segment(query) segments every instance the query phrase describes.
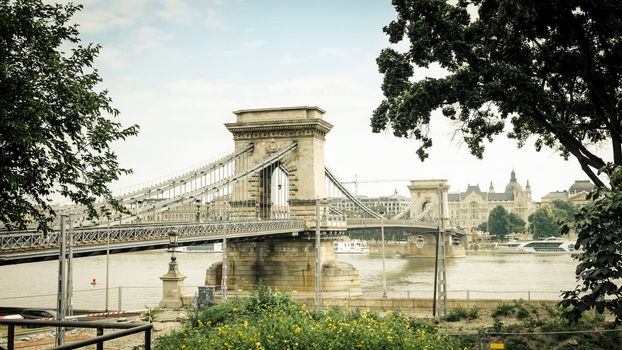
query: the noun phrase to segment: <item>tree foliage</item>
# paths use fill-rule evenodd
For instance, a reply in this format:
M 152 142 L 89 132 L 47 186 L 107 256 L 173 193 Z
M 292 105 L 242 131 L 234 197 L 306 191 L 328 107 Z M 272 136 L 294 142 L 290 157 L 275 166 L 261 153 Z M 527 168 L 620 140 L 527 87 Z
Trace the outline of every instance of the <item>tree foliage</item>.
M 518 214 L 514 213 L 509 213 L 508 216 L 509 221 L 510 225 L 510 232 L 515 233 L 520 233 L 524 232 L 525 226 L 525 222 Z
M 428 156 L 426 150 L 433 144 L 427 130 L 434 111 L 442 108 L 443 115 L 454 122 L 472 153 L 481 159 L 484 151 L 484 142 L 505 131 L 506 124 L 513 126 L 508 136 L 517 140 L 519 147 L 530 137 L 534 138 L 537 151 L 546 146 L 560 151 L 566 159 L 571 155 L 577 159 L 585 172 L 597 186 L 605 185 L 595 173 L 607 163 L 585 145 L 606 141 L 611 143 L 613 162 L 622 166 L 621 60 L 622 50 L 622 3 L 613 0 L 591 1 L 580 0 L 566 1 L 512 0 L 506 1 L 484 0 L 461 0 L 454 2 L 439 0 L 393 0 L 398 17 L 383 29 L 394 45 L 405 40 L 409 45 L 408 51 L 400 52 L 393 48 L 383 49 L 377 60 L 380 73 L 384 74 L 382 89 L 385 98 L 373 113 L 371 123 L 374 133 L 389 128 L 399 137 L 412 137 L 422 142 L 417 152 L 422 161 Z M 426 67 L 436 63 L 448 73 L 442 78 L 414 79 L 415 67 Z M 478 14 L 470 13 L 469 9 L 476 9 Z
M 137 134 L 138 126 L 123 127 L 110 119 L 119 113 L 111 104 L 107 91 L 100 91 L 98 84 L 102 81 L 92 62 L 100 50 L 100 45 L 81 45 L 77 24 L 70 24 L 70 19 L 82 7 L 71 4 L 59 5 L 44 4 L 39 0 L 0 0 L 0 150 L 0 221 L 8 228 L 25 228 L 30 221 L 37 221 L 41 230 L 47 230 L 56 213 L 50 204 L 50 196 L 59 195 L 86 206 L 91 217 L 99 215 L 93 207 L 94 200 L 102 198 L 109 201 L 115 209 L 121 209 L 111 196 L 107 184 L 130 171 L 120 167 L 110 147 L 112 142 Z
M 489 233 L 497 236 L 501 239 L 504 239 L 510 232 L 510 223 L 509 214 L 505 208 L 501 206 L 497 206 L 489 213 L 488 224 Z
M 561 221 L 565 223 L 572 223 L 577 212 L 577 208 L 569 201 L 558 200 L 554 200 L 552 204 L 553 206 L 553 212 L 556 217 Z
M 538 209 L 533 213 L 529 216 L 528 220 L 530 224 L 534 238 L 538 238 L 555 237 L 560 236 L 560 226 L 557 217 L 553 213 L 553 209 L 547 206 Z
M 410 45 L 404 53 L 390 47 L 382 50 L 377 60 L 380 73 L 384 74 L 382 89 L 385 98 L 376 109 L 371 120 L 372 131 L 377 132 L 390 128 L 396 137 L 411 137 L 422 142 L 417 152 L 422 161 L 428 156 L 427 150 L 433 144 L 427 131 L 434 111 L 441 109 L 442 115 L 454 122 L 472 153 L 481 159 L 485 142 L 504 132 L 507 125 L 512 127 L 507 136 L 517 140 L 519 148 L 530 138 L 534 139 L 536 150 L 546 146 L 559 151 L 564 158 L 574 157 L 602 194 L 608 184 L 612 193 L 618 192 L 612 176 L 622 165 L 622 24 L 622 2 L 614 0 L 591 1 L 583 0 L 506 0 L 460 0 L 453 2 L 442 0 L 393 0 L 398 17 L 383 29 L 394 45 L 404 41 Z M 593 237 L 581 240 L 585 251 L 607 255 L 613 250 L 604 238 L 617 232 L 592 229 L 587 224 L 576 224 L 579 237 Z M 592 225 L 612 228 L 620 224 L 618 214 L 612 211 L 601 213 L 588 209 L 577 215 Z M 445 77 L 415 79 L 415 67 L 428 67 L 434 63 L 446 71 Z M 591 150 L 589 145 L 610 142 L 612 160 L 610 164 Z M 599 304 L 588 298 L 571 302 L 579 312 Z M 594 261 L 593 267 L 599 266 L 608 271 L 612 268 L 611 261 Z M 597 174 L 600 170 L 610 178 L 606 185 Z M 618 294 L 616 313 L 622 313 L 622 304 Z M 597 284 L 584 280 L 584 287 L 598 288 Z M 579 279 L 591 276 L 580 272 Z
M 517 214 L 508 212 L 503 206 L 496 206 L 489 214 L 488 220 L 478 225 L 478 230 L 496 235 L 502 239 L 510 233 L 520 233 L 524 232 L 525 226 L 525 221 Z
M 599 188 L 588 196 L 593 202 L 580 209 L 575 217 L 575 226 L 578 236 L 576 247 L 584 250 L 583 254 L 576 257 L 579 262 L 576 270 L 577 279 L 580 283 L 575 290 L 565 292 L 561 305 L 567 308 L 565 317 L 573 321 L 577 321 L 583 312 L 594 308 L 600 313 L 608 310 L 614 315 L 616 324 L 622 324 L 622 259 L 622 169 L 618 168 L 612 171 L 611 181 L 614 189 Z M 563 232 L 567 232 L 572 228 L 568 225 L 564 225 Z
M 556 200 L 552 202 L 552 206 L 545 206 L 540 208 L 530 215 L 528 219 L 534 238 L 553 237 L 561 236 L 562 226 L 565 224 L 572 228 L 574 221 L 574 217 L 577 211 L 576 207 L 568 201 Z

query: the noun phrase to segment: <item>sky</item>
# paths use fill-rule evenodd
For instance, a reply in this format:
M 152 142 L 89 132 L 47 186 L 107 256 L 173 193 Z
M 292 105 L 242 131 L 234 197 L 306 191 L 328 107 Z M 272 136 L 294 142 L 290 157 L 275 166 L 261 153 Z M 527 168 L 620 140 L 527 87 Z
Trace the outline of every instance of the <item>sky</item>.
M 215 159 L 233 150 L 233 138 L 223 124 L 236 121 L 232 110 L 290 106 L 317 106 L 327 111 L 323 118 L 334 125 L 325 142 L 326 165 L 341 181 L 352 181 L 356 175 L 360 181 L 397 180 L 403 181 L 360 183 L 358 192 L 365 195 L 408 194 L 406 179 L 448 179 L 450 192 L 465 191 L 468 185 L 478 185 L 486 192 L 491 181 L 498 192 L 503 191 L 513 169 L 520 184 L 530 183 L 534 201 L 551 191 L 568 189 L 575 180 L 588 179 L 575 160 L 564 161 L 557 153 L 548 148 L 536 153 L 532 142 L 517 150 L 516 142 L 501 135 L 486 147 L 483 161 L 474 157 L 439 112 L 434 115 L 430 130 L 434 143 L 427 161 L 421 162 L 415 154 L 418 144 L 413 140 L 394 137 L 390 132 L 375 134 L 371 133 L 370 116 L 383 98 L 380 88 L 382 77 L 375 62 L 380 50 L 390 45 L 381 28 L 396 17 L 389 0 L 291 1 L 212 0 L 200 1 L 178 0 L 91 0 L 73 2 L 84 4 L 84 9 L 75 16 L 83 43 L 99 43 L 103 47 L 95 63 L 114 106 L 122 112 L 116 120 L 125 125 L 140 124 L 140 135 L 113 145 L 122 167 L 133 168 L 133 173 L 110 186 L 114 190 L 132 188 Z M 419 76 L 434 76 L 440 73 L 433 69 L 419 71 Z

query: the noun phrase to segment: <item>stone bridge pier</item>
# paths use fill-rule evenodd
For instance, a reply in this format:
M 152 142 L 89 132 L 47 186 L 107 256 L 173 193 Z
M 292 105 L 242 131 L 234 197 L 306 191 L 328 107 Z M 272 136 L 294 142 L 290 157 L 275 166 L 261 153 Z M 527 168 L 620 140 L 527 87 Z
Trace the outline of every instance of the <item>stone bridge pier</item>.
M 237 242 L 228 244 L 227 271 L 228 275 L 227 282 L 228 289 L 239 289 L 247 291 L 261 282 L 286 291 L 305 293 L 315 292 L 315 245 L 313 240 L 305 239 L 274 238 L 255 242 Z M 323 241 L 321 245 L 322 277 L 322 293 L 347 293 L 351 295 L 358 295 L 362 294 L 359 273 L 353 266 L 336 260 L 333 248 L 332 241 Z M 222 277 L 222 262 L 211 265 L 206 274 L 205 284 L 220 286 Z
M 234 185 L 234 198 L 246 198 L 231 205 L 235 208 L 232 219 L 239 220 L 269 220 L 275 218 L 273 213 L 277 212 L 292 219 L 304 220 L 308 231 L 297 236 L 271 237 L 256 241 L 227 242 L 227 272 L 226 285 L 230 288 L 240 288 L 246 290 L 262 281 L 272 286 L 300 292 L 311 292 L 315 290 L 316 252 L 315 242 L 313 238 L 316 224 L 316 198 L 326 198 L 324 147 L 325 137 L 333 126 L 323 119 L 324 111 L 317 107 L 302 106 L 279 108 L 251 109 L 236 111 L 236 122 L 225 125 L 233 135 L 236 150 L 244 148 L 249 144 L 254 144 L 252 155 L 244 162 L 255 163 L 294 144 L 295 148 L 282 157 L 277 163 Z M 352 265 L 335 260 L 332 241 L 322 241 L 321 246 L 321 260 L 322 292 L 361 293 L 359 273 Z M 216 263 L 207 270 L 206 285 L 221 285 L 222 263 Z M 327 201 L 320 201 L 320 213 L 328 213 Z M 276 179 L 276 171 L 281 176 L 285 175 L 286 179 Z M 331 231 L 330 227 L 322 226 L 322 231 Z M 279 191 L 276 196 L 275 189 Z

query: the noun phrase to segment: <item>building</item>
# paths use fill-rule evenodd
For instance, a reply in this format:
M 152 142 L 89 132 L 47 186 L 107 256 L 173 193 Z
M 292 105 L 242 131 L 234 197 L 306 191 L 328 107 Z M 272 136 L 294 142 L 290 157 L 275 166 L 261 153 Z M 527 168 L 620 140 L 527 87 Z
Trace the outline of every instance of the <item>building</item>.
M 541 206 L 550 206 L 554 200 L 558 200 L 567 201 L 571 203 L 577 207 L 582 207 L 588 203 L 587 196 L 595 187 L 589 180 L 576 180 L 570 187 L 568 190 L 550 192 L 541 198 Z
M 483 192 L 478 185 L 469 185 L 465 192 L 451 193 L 448 194 L 449 217 L 453 225 L 461 228 L 468 232 L 476 230 L 479 225 L 487 221 L 490 211 L 498 206 L 502 206 L 509 212 L 516 213 L 527 223 L 528 217 L 535 209 L 535 203 L 532 201 L 529 181 L 527 181 L 524 190 L 518 182 L 514 170 L 512 170 L 510 179 L 503 192 L 496 192 L 491 181 L 488 192 Z
M 366 206 L 377 213 L 385 213 L 385 217 L 390 218 L 394 218 L 401 214 L 403 215 L 399 218 L 405 219 L 409 218 L 409 209 L 411 205 L 411 199 L 407 197 L 400 195 L 395 191 L 393 195 L 376 197 L 359 196 L 355 197 Z M 349 217 L 356 217 L 361 215 L 360 209 L 351 201 L 347 198 L 330 198 L 330 205 L 338 209 Z

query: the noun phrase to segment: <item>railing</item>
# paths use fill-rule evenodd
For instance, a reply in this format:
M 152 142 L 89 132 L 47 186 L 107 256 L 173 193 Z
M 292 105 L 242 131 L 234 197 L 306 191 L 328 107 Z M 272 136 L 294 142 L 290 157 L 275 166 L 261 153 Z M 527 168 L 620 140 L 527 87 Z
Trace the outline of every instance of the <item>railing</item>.
M 179 242 L 190 241 L 199 236 L 219 235 L 224 233 L 229 234 L 254 233 L 259 236 L 263 233 L 272 233 L 298 231 L 305 230 L 304 220 L 293 220 L 249 221 L 231 222 L 221 222 L 194 224 L 156 225 L 132 225 L 107 228 L 86 228 L 73 230 L 74 247 L 131 242 L 152 241 L 161 241 L 162 245 L 168 243 L 168 232 L 174 229 L 179 233 Z M 0 253 L 8 253 L 18 251 L 26 251 L 52 249 L 59 247 L 59 236 L 58 232 L 52 232 L 45 236 L 39 232 L 19 232 L 21 233 L 0 234 Z
M 115 286 L 109 288 L 109 311 L 137 310 L 157 306 L 162 297 L 162 285 L 138 286 Z M 486 290 L 470 289 L 468 290 L 447 290 L 448 299 L 468 301 L 481 300 L 506 300 L 523 299 L 527 301 L 540 300 L 560 301 L 561 291 L 527 290 Z M 0 298 L 0 305 L 16 305 L 30 308 L 49 309 L 55 309 L 57 293 L 48 294 L 9 296 Z M 89 290 L 73 290 L 73 309 L 105 310 L 105 288 L 96 288 Z M 431 299 L 433 295 L 433 289 L 413 289 L 395 290 L 389 289 L 386 296 L 390 298 L 421 299 Z M 365 290 L 360 295 L 361 289 L 357 290 L 325 293 L 326 296 L 353 298 L 363 297 L 376 298 L 382 297 L 382 292 Z M 228 296 L 246 295 L 254 286 L 244 286 L 234 285 L 229 285 Z M 193 296 L 197 292 L 198 286 L 182 286 L 182 295 Z M 279 290 L 291 295 L 299 294 L 302 292 L 287 286 L 275 286 Z
M 388 219 L 366 218 L 347 218 L 347 226 L 365 226 L 378 227 L 382 225 L 387 226 L 399 226 L 416 227 L 435 228 L 438 226 L 434 223 L 419 222 L 412 220 L 402 220 Z
M 7 334 L 7 350 L 15 350 L 15 326 L 20 326 L 25 327 L 32 326 L 78 328 L 93 328 L 97 330 L 97 336 L 93 338 L 75 342 L 51 348 L 57 350 L 72 349 L 76 349 L 96 344 L 98 350 L 103 350 L 104 342 L 137 333 L 144 332 L 144 350 L 151 350 L 151 333 L 153 326 L 152 324 L 144 324 L 138 325 L 119 323 L 82 323 L 73 321 L 33 320 L 0 320 L 0 325 L 5 325 L 8 327 Z M 104 329 L 124 329 L 120 331 L 109 334 L 104 335 Z

